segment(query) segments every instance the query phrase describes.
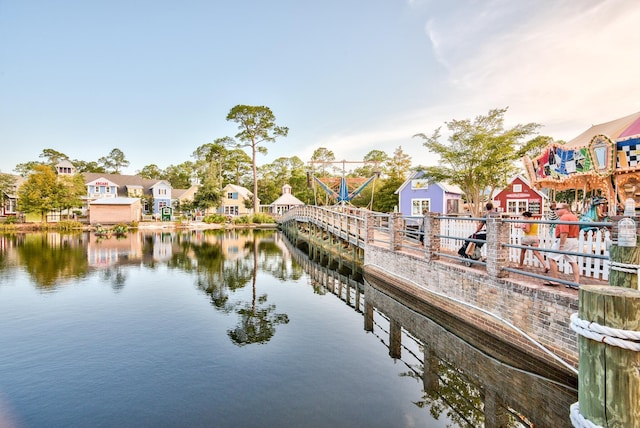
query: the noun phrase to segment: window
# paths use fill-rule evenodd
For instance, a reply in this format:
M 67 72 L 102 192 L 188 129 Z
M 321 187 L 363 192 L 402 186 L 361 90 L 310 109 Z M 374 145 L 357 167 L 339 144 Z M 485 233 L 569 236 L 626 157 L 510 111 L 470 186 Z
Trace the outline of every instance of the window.
M 238 193 L 236 192 L 231 192 L 227 193 L 227 199 L 231 199 L 236 200 L 238 199 Z
M 523 212 L 528 210 L 528 200 L 524 199 L 520 199 L 522 200 L 507 200 L 507 213 L 510 213 L 519 214 Z
M 225 206 L 224 209 L 224 214 L 227 215 L 238 215 L 239 211 L 239 207 L 237 206 Z
M 412 199 L 411 204 L 411 216 L 422 216 L 425 209 L 428 213 L 430 210 L 430 199 Z
M 513 192 L 516 193 L 521 193 L 522 191 L 522 184 L 513 184 Z
M 111 193 L 111 187 L 109 186 L 105 186 L 105 193 Z

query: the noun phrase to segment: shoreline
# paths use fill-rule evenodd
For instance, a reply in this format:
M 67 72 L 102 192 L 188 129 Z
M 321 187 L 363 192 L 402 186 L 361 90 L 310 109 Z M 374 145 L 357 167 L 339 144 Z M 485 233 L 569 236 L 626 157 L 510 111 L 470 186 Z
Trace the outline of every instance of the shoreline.
M 271 223 L 259 224 L 255 223 L 249 224 L 236 224 L 230 223 L 224 224 L 214 223 L 194 222 L 182 223 L 157 221 L 159 222 L 141 222 L 135 227 L 129 227 L 129 230 L 207 230 L 230 229 L 278 229 L 278 223 Z M 49 231 L 54 232 L 87 231 L 91 232 L 97 229 L 95 225 L 84 225 L 80 228 L 69 230 L 58 230 L 56 227 L 57 223 L 37 223 L 23 223 L 8 225 L 0 225 L 0 233 Z M 109 228 L 114 225 L 108 225 Z

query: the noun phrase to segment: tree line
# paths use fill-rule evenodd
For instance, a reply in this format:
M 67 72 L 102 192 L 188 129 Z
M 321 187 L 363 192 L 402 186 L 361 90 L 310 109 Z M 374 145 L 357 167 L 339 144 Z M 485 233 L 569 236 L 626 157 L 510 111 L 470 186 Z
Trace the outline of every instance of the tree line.
M 445 182 L 460 187 L 473 214 L 479 214 L 484 201 L 491 198 L 494 191 L 505 185 L 508 179 L 521 171 L 518 161 L 525 155 L 534 155 L 553 140 L 549 137 L 538 136 L 528 139 L 536 133 L 540 125 L 534 123 L 520 124 L 505 130 L 504 117 L 507 109 L 495 109 L 474 119 L 454 120 L 445 123 L 448 130 L 445 142 L 439 127 L 430 134 L 417 133 L 413 137 L 422 139 L 423 146 L 440 160 L 436 166 L 412 166 L 411 158 L 398 146 L 391 155 L 381 149 L 373 149 L 364 156 L 361 163 L 336 160 L 335 153 L 324 147 L 317 148 L 307 164 L 297 156 L 276 158 L 273 162 L 259 166 L 257 154 L 268 154 L 266 144 L 287 136 L 288 128 L 276 124 L 275 116 L 269 107 L 238 105 L 230 110 L 225 120 L 238 124 L 238 132 L 234 137 L 225 136 L 197 147 L 192 154 L 192 159 L 163 169 L 152 163 L 135 172 L 145 179 L 167 180 L 175 189 L 187 189 L 195 182 L 199 185 L 194 201 L 180 208 L 184 210 L 199 208 L 204 209 L 216 206 L 220 202 L 222 188 L 228 184 L 237 184 L 251 189 L 263 205 L 270 203 L 279 197 L 285 184 L 292 186 L 292 194 L 306 204 L 322 205 L 334 203 L 315 183 L 314 178 L 322 180 L 332 177 L 362 178 L 376 176 L 376 180 L 351 201 L 353 205 L 383 212 L 393 211 L 397 204 L 396 191 L 414 170 L 424 171 L 424 177 L 434 182 Z M 26 179 L 18 194 L 19 207 L 22 211 L 46 213 L 52 209 L 62 209 L 80 206 L 80 197 L 86 193 L 80 174 L 90 172 L 119 174 L 130 164 L 121 150 L 115 147 L 109 154 L 94 161 L 72 159 L 66 154 L 53 149 L 43 149 L 39 160 L 16 165 L 14 171 Z M 79 177 L 56 180 L 54 166 L 65 159 L 74 165 Z M 0 188 L 7 194 L 13 182 L 9 174 L 0 174 Z M 254 212 L 258 212 L 258 199 L 253 199 Z

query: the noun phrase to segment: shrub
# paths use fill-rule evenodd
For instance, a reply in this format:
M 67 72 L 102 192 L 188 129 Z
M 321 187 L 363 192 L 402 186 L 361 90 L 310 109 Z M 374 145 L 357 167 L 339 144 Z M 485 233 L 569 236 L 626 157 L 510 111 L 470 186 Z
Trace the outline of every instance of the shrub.
M 6 217 L 3 221 L 3 224 L 8 225 L 17 223 L 17 216 L 12 215 L 14 216 L 10 216 Z
M 70 231 L 76 229 L 82 229 L 83 225 L 79 222 L 74 220 L 65 220 L 58 222 L 55 228 L 59 231 Z
M 270 224 L 275 223 L 275 219 L 271 216 L 267 214 L 261 213 L 257 213 L 252 216 L 251 222 L 257 224 Z
M 244 215 L 246 216 L 241 216 L 233 218 L 233 223 L 236 224 L 247 224 L 251 223 L 249 216 Z
M 210 224 L 212 223 L 223 224 L 226 222 L 226 216 L 219 214 L 210 214 L 212 215 L 208 215 L 203 218 L 203 222 Z
M 126 234 L 128 231 L 128 226 L 125 224 L 121 223 L 112 227 L 113 234 L 114 233 L 122 235 Z

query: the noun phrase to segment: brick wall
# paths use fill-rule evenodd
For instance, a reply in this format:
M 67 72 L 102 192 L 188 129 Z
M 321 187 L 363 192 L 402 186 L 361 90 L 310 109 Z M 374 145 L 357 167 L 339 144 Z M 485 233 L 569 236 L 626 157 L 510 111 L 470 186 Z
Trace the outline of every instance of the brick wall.
M 569 316 L 578 310 L 578 297 L 557 289 L 547 290 L 508 278 L 497 278 L 488 276 L 485 270 L 437 260 L 428 261 L 424 258 L 405 253 L 395 252 L 373 245 L 368 245 L 365 250 L 365 274 L 372 274 L 382 277 L 396 286 L 404 288 L 418 297 L 426 300 L 462 320 L 472 323 L 487 332 L 557 366 L 561 365 L 529 340 L 505 323 L 491 316 L 457 301 L 481 308 L 512 324 L 574 367 L 578 363 L 577 335 L 569 328 Z

